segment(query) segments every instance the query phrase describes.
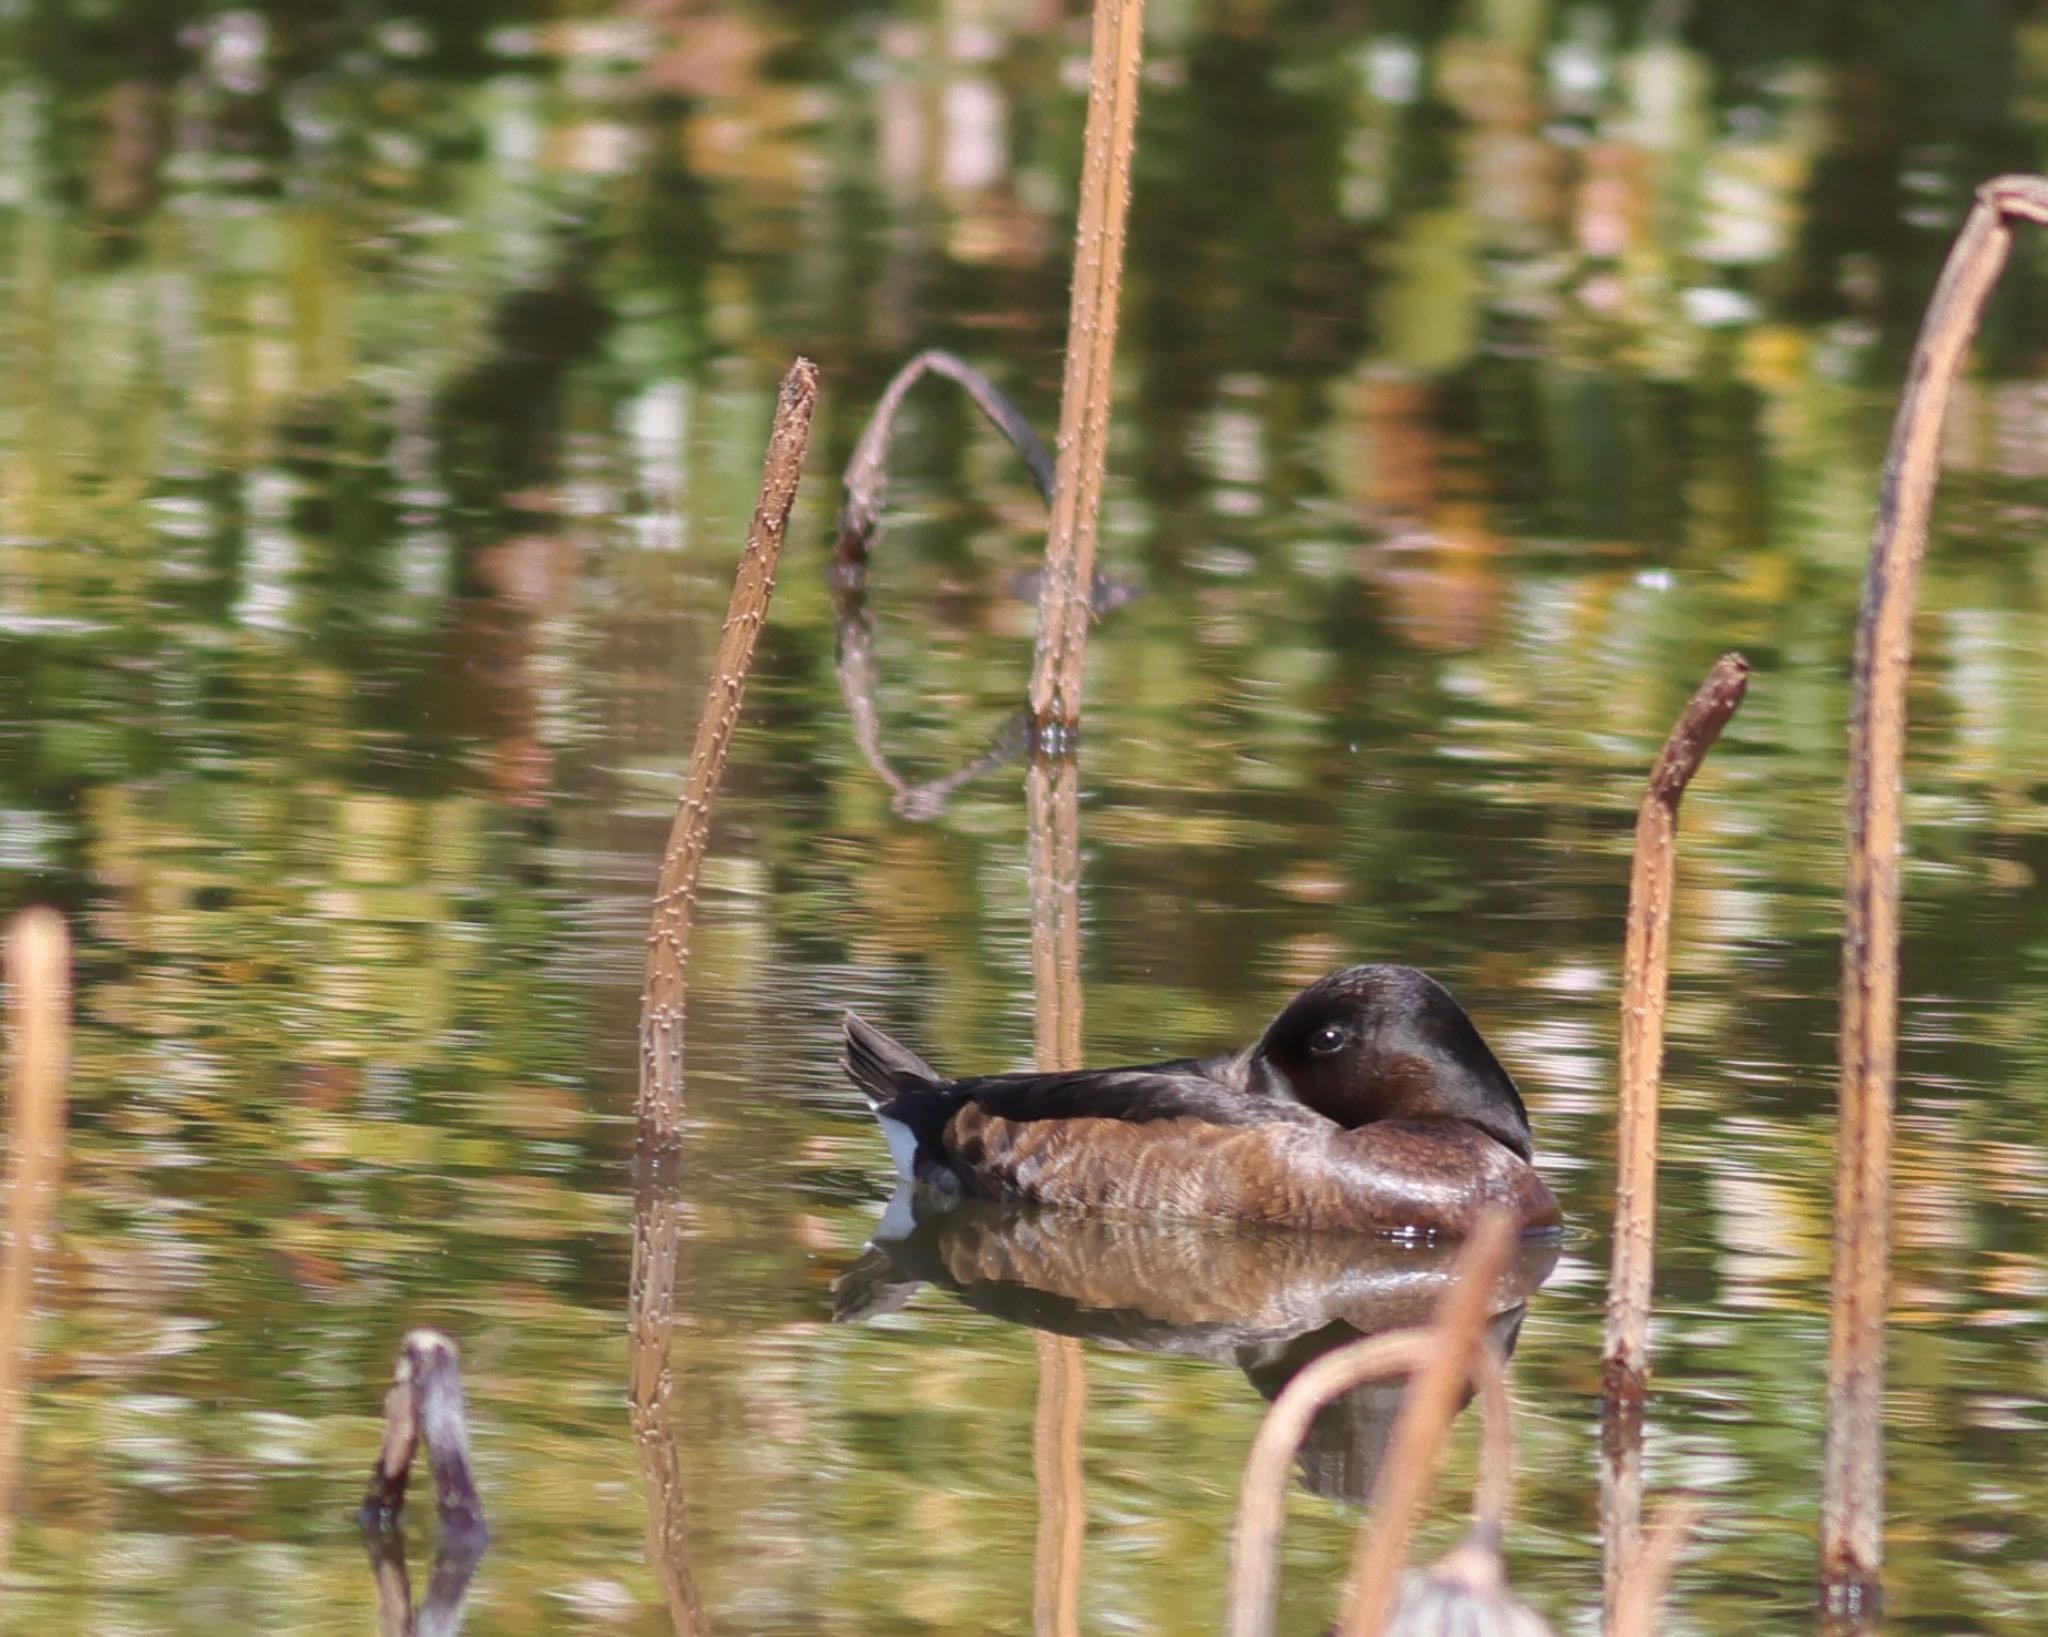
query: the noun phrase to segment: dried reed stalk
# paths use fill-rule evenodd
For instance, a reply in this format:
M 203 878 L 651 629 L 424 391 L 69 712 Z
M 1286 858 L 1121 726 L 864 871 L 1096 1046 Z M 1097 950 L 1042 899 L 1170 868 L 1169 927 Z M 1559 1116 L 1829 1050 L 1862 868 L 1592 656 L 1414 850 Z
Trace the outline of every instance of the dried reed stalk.
M 1385 1626 L 1397 1595 L 1399 1577 L 1420 1508 L 1434 1481 L 1444 1441 L 1483 1338 L 1493 1296 L 1518 1241 L 1515 1227 L 1504 1213 L 1490 1212 L 1473 1230 L 1454 1265 L 1457 1278 L 1440 1305 L 1431 1329 L 1432 1355 L 1410 1379 L 1375 1485 L 1371 1517 L 1354 1550 L 1345 1615 L 1338 1628 L 1349 1637 L 1376 1637 Z
M 1623 1569 L 1637 1549 L 1641 1515 L 1640 1438 L 1649 1364 L 1648 1335 L 1654 1267 L 1660 1092 L 1679 805 L 1689 783 L 1746 694 L 1750 670 L 1739 654 L 1721 656 L 1681 714 L 1659 755 L 1640 805 L 1636 828 L 1625 945 L 1620 1048 L 1620 1106 L 1614 1240 L 1603 1359 L 1603 1538 L 1607 1614 L 1611 1622 Z
M 1366 1382 L 1416 1370 L 1429 1356 L 1434 1336 L 1428 1328 L 1415 1327 L 1364 1338 L 1315 1359 L 1291 1380 L 1272 1403 L 1253 1441 L 1241 1486 L 1230 1557 L 1226 1628 L 1229 1637 L 1266 1637 L 1271 1628 L 1289 1468 L 1317 1413 L 1332 1399 Z
M 1226 1626 L 1229 1637 L 1266 1637 L 1271 1628 L 1289 1468 L 1316 1415 L 1333 1399 L 1368 1381 L 1421 1370 L 1444 1350 L 1440 1330 L 1434 1325 L 1387 1332 L 1348 1344 L 1311 1362 L 1277 1395 L 1254 1440 L 1243 1477 L 1231 1548 Z M 1470 1380 L 1482 1398 L 1482 1453 L 1480 1479 L 1474 1505 L 1475 1533 L 1497 1547 L 1502 1536 L 1512 1484 L 1512 1422 L 1501 1357 L 1482 1335 L 1468 1354 Z M 1475 1287 L 1481 1308 L 1489 1307 L 1507 1256 L 1489 1278 L 1469 1250 L 1459 1263 L 1461 1282 L 1484 1281 Z M 1438 1309 L 1439 1321 L 1448 1314 L 1453 1293 L 1447 1292 Z M 1390 1447 L 1387 1464 L 1398 1458 Z
M 1702 1515 L 1700 1502 L 1683 1496 L 1665 1504 L 1630 1561 L 1606 1627 L 1607 1637 L 1652 1637 L 1656 1630 L 1658 1608 L 1670 1584 L 1679 1551 Z
M 1082 1559 L 1086 1520 L 1082 1454 L 1087 1388 L 1084 1357 L 1079 1339 L 1042 1332 L 1034 1336 L 1040 1373 L 1033 1439 L 1034 1474 L 1038 1495 L 1038 1519 L 1034 1561 L 1034 1631 L 1041 1637 L 1076 1637 L 1081 1629 L 1079 1614 Z
M 1041 739 L 1055 744 L 1078 729 L 1100 499 L 1107 458 L 1113 368 L 1138 98 L 1143 16 L 1143 0 L 1095 0 L 1088 107 L 1052 509 L 1029 701 Z
M 1037 755 L 1028 768 L 1026 781 L 1037 1063 L 1043 1070 L 1075 1069 L 1081 1065 L 1082 1019 L 1080 960 L 1078 770 L 1074 758 Z M 1087 1391 L 1084 1354 L 1077 1338 L 1042 1334 L 1036 1338 L 1040 1371 L 1033 1460 L 1039 1499 L 1034 1626 L 1041 1637 L 1074 1637 L 1079 1630 L 1080 1572 L 1086 1519 L 1081 1440 Z
M 4 954 L 10 1093 L 5 1262 L 0 1268 L 0 1578 L 4 1578 L 14 1517 L 15 1478 L 27 1413 L 32 1318 L 38 1250 L 55 1215 L 62 1161 L 65 1105 L 71 1057 L 71 952 L 67 927 L 57 911 L 39 907 L 17 913 L 7 928 Z
M 2007 259 L 2015 222 L 2048 225 L 2048 177 L 2006 176 L 1986 183 L 1949 256 L 1922 324 L 1888 450 L 1855 649 L 1848 784 L 1848 854 L 1839 1048 L 1841 1097 L 1821 1531 L 1821 1568 L 1825 1611 L 1830 1621 L 1851 1630 L 1875 1618 L 1880 1587 L 1883 1515 L 1882 1394 L 1890 1245 L 1892 1117 L 1896 1073 L 1902 777 L 1913 623 L 1947 406 L 1985 305 Z
M 658 1158 L 675 1151 L 681 1128 L 684 1029 L 691 912 L 726 754 L 736 725 L 799 479 L 819 390 L 816 366 L 799 358 L 784 377 L 767 450 L 760 492 L 715 659 L 685 788 L 663 859 L 653 909 L 642 1017 L 638 1144 L 643 1153 Z M 631 1421 L 647 1491 L 649 1556 L 661 1577 L 678 1637 L 704 1637 L 710 1625 L 687 1552 L 687 1512 L 672 1417 L 674 1286 L 683 1212 L 672 1169 L 651 1165 L 638 1178 L 629 1287 L 629 1394 Z
M 784 376 L 765 460 L 760 491 L 714 661 L 686 783 L 662 861 L 652 909 L 641 1023 L 641 1069 L 637 1111 L 642 1148 L 671 1149 L 679 1140 L 682 1114 L 685 975 L 695 887 L 709 836 L 711 811 L 741 708 L 759 634 L 772 594 L 779 557 L 797 489 L 819 388 L 816 365 L 800 357 Z

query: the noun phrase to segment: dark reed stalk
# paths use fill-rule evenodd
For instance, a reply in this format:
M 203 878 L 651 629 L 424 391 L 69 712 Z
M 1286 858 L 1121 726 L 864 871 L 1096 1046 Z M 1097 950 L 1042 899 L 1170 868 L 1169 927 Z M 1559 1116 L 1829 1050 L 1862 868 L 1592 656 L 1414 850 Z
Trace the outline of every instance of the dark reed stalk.
M 800 357 L 784 376 L 766 455 L 760 491 L 715 657 L 686 783 L 661 864 L 652 911 L 641 1022 L 641 1070 L 637 1112 L 642 1149 L 672 1149 L 679 1140 L 682 1114 L 684 992 L 694 891 L 709 836 L 711 811 L 741 709 L 759 633 L 772 595 L 779 558 L 796 493 L 818 394 L 817 366 Z
M 1514 1226 L 1504 1214 L 1493 1211 L 1479 1222 L 1457 1256 L 1455 1281 L 1444 1296 L 1431 1327 L 1432 1354 L 1410 1380 L 1375 1484 L 1370 1518 L 1354 1549 L 1344 1616 L 1338 1628 L 1348 1637 L 1379 1637 L 1393 1609 L 1401 1571 L 1420 1509 L 1434 1481 L 1445 1439 L 1480 1347 L 1495 1291 L 1518 1241 Z
M 897 415 L 910 389 L 928 372 L 956 382 L 1024 460 L 1043 499 L 1050 505 L 1054 482 L 1053 463 L 1043 444 L 1017 407 L 977 369 L 949 352 L 929 348 L 906 363 L 886 386 L 845 468 L 834 561 L 841 580 L 862 570 L 879 535 L 888 482 L 888 464 Z
M 725 758 L 740 713 L 757 640 L 769 603 L 819 392 L 816 367 L 799 358 L 784 376 L 764 463 L 760 492 L 711 673 L 686 783 L 663 859 L 653 908 L 642 1018 L 638 1148 L 655 1162 L 675 1152 L 681 1132 L 684 1031 L 691 913 Z M 643 1165 L 636 1186 L 629 1291 L 629 1396 L 631 1424 L 647 1490 L 649 1557 L 662 1581 L 678 1637 L 702 1637 L 711 1629 L 687 1550 L 687 1510 L 671 1410 L 675 1383 L 671 1355 L 675 1322 L 674 1285 L 684 1209 L 673 1166 Z
M 988 745 L 978 756 L 945 775 L 913 783 L 894 766 L 884 745 L 882 719 L 877 698 L 881 678 L 875 652 L 875 630 L 864 584 L 844 579 L 833 587 L 838 679 L 856 746 L 891 794 L 891 809 L 912 822 L 928 822 L 940 816 L 956 791 L 997 768 L 1021 760 L 1032 746 L 1030 713 L 1020 708 L 1000 726 Z
M 385 1433 L 363 1502 L 363 1521 L 372 1528 L 395 1525 L 403 1507 L 413 1462 L 420 1444 L 425 1444 L 434 1477 L 437 1514 L 442 1530 L 480 1537 L 486 1533 L 483 1510 L 475 1487 L 458 1353 L 454 1341 L 438 1329 L 418 1328 L 405 1335 L 395 1361 L 392 1384 L 384 1397 Z
M 1114 358 L 1139 87 L 1143 16 L 1143 0 L 1095 0 L 1088 105 L 1052 509 L 1029 702 L 1041 741 L 1055 744 L 1079 728 L 1100 499 L 1107 458 Z
M 1689 1496 L 1666 1501 L 1632 1558 L 1607 1625 L 1607 1637 L 1655 1637 L 1659 1605 L 1669 1587 L 1679 1552 L 1703 1512 L 1700 1503 Z
M 1668 980 L 1670 927 L 1676 879 L 1678 807 L 1691 780 L 1746 694 L 1750 670 L 1740 655 L 1719 658 L 1674 725 L 1652 771 L 1637 818 L 1625 942 L 1619 1067 L 1620 1103 L 1614 1238 L 1603 1359 L 1603 1540 L 1606 1611 L 1611 1622 L 1622 1576 L 1638 1545 L 1641 1515 L 1641 1436 L 1649 1366 L 1648 1333 L 1654 1272 L 1660 1093 Z
M 1823 1611 L 1834 1630 L 1864 1629 L 1877 1618 L 1883 1547 L 1883 1411 L 1884 1337 L 1889 1285 L 1892 1124 L 1896 1080 L 1902 775 L 1914 617 L 1948 402 L 1989 296 L 2008 258 L 2015 223 L 2048 224 L 2048 177 L 2005 176 L 1984 184 L 1947 260 L 1922 323 L 1887 455 L 1854 657 L 1847 806 L 1848 851 L 1839 1043 L 1840 1117 L 1821 1529 Z
M 65 1106 L 71 1057 L 71 948 L 65 921 L 55 910 L 36 906 L 19 912 L 7 926 L 4 956 L 8 1050 L 9 1115 L 5 1261 L 0 1267 L 0 1579 L 4 1574 L 11 1541 L 17 1467 L 27 1414 L 34 1293 L 39 1249 L 54 1220 L 63 1157 Z
M 1032 746 L 1032 718 L 1025 708 L 1003 724 L 983 753 L 950 774 L 915 783 L 898 771 L 886 752 L 878 703 L 879 669 L 875 655 L 875 629 L 867 598 L 867 566 L 879 539 L 898 415 L 910 388 L 930 373 L 958 384 L 1024 461 L 1042 498 L 1050 505 L 1054 477 L 1051 457 L 1018 408 L 976 368 L 950 353 L 927 349 L 904 366 L 886 387 L 845 468 L 832 579 L 839 684 L 858 748 L 890 791 L 893 811 L 917 823 L 936 819 L 956 791 L 997 767 L 1022 758 Z M 1126 588 L 1097 584 L 1092 588 L 1098 607 L 1114 604 Z

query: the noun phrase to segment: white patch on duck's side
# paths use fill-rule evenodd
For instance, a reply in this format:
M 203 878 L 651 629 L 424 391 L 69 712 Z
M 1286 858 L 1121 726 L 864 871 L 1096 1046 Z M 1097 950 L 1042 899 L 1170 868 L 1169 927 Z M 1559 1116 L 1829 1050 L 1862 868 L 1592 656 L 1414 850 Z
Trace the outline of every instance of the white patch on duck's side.
M 878 1115 L 878 1120 L 886 1140 L 899 1179 L 906 1184 L 915 1183 L 915 1162 L 917 1139 L 910 1127 L 900 1121 Z

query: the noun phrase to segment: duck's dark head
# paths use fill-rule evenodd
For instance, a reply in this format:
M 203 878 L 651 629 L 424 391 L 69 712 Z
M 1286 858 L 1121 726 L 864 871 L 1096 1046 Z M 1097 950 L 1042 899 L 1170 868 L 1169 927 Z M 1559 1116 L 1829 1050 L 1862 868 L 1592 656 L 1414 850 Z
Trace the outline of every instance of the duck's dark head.
M 1349 1128 L 1387 1119 L 1455 1118 L 1476 1126 L 1525 1160 L 1532 1155 L 1532 1138 L 1526 1112 L 1515 1085 L 1461 1007 L 1443 986 L 1417 969 L 1389 965 L 1357 965 L 1332 974 L 1300 993 L 1277 1017 L 1253 1052 L 1254 1064 L 1278 1072 L 1298 1101 Z

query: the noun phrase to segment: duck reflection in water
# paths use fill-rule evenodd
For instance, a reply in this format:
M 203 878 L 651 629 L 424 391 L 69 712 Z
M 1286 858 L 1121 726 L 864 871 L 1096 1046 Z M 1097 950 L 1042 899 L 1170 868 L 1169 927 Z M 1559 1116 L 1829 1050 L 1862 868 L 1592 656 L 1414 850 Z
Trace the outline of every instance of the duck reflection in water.
M 835 1318 L 852 1323 L 901 1310 L 926 1283 L 950 1291 L 968 1306 L 1010 1322 L 1122 1349 L 1196 1357 L 1232 1364 L 1269 1400 L 1316 1357 L 1365 1335 L 1427 1322 L 1450 1283 L 1455 1245 L 1066 1211 L 943 1196 L 934 1190 L 903 1188 L 892 1201 L 868 1248 L 836 1282 Z M 1358 1505 L 1366 1504 L 1405 1384 L 1396 1380 L 1364 1384 L 1332 1401 L 1318 1414 L 1298 1457 L 1303 1482 L 1312 1492 Z M 1513 1350 L 1528 1298 L 1546 1279 L 1560 1252 L 1556 1235 L 1526 1237 L 1495 1293 L 1490 1335 L 1505 1357 Z

